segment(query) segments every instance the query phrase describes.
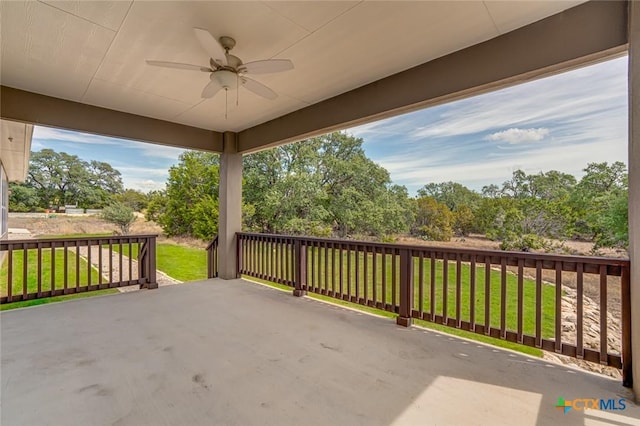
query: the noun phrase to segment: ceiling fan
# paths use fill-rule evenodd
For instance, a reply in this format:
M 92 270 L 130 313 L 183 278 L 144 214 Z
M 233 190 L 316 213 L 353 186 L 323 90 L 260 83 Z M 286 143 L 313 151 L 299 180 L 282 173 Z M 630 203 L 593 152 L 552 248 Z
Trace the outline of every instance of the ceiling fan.
M 209 31 L 199 28 L 194 28 L 195 35 L 201 45 L 210 57 L 208 66 L 204 66 L 164 61 L 146 60 L 148 65 L 189 70 L 209 73 L 210 81 L 204 88 L 201 94 L 201 98 L 211 98 L 222 89 L 226 91 L 236 89 L 240 86 L 264 98 L 272 100 L 278 96 L 273 90 L 261 83 L 246 76 L 248 74 L 263 74 L 280 72 L 294 69 L 293 63 L 287 59 L 275 59 L 261 60 L 245 63 L 239 58 L 229 53 L 236 43 L 234 39 L 227 36 L 223 36 L 216 40 Z

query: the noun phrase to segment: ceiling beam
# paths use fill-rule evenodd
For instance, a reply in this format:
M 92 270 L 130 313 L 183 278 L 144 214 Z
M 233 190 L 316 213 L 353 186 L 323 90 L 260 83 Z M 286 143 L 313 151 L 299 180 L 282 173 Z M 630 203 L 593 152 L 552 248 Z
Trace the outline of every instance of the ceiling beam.
M 625 53 L 627 49 L 627 14 L 628 5 L 626 1 L 591 1 L 484 42 L 420 65 L 240 132 L 238 136 L 238 145 L 241 152 L 248 153 L 415 110 L 498 89 L 564 71 Z
M 0 115 L 3 119 L 100 135 L 191 149 L 219 152 L 223 151 L 223 142 L 222 133 L 132 114 L 51 97 L 4 86 L 0 86 Z

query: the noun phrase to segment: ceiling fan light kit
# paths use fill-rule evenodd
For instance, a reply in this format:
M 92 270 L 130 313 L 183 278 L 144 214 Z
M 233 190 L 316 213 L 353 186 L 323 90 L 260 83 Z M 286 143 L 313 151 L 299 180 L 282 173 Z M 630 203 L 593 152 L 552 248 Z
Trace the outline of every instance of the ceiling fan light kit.
M 201 98 L 213 98 L 222 88 L 226 92 L 243 87 L 257 95 L 270 100 L 276 99 L 278 95 L 268 87 L 261 83 L 246 76 L 247 75 L 274 73 L 294 69 L 293 63 L 287 59 L 274 59 L 260 60 L 247 63 L 243 63 L 241 59 L 228 52 L 236 46 L 236 41 L 228 36 L 223 36 L 216 40 L 209 31 L 199 28 L 194 28 L 195 35 L 202 47 L 209 56 L 209 67 L 165 61 L 147 60 L 147 64 L 154 66 L 203 72 L 209 73 L 210 81 L 204 88 L 201 94 Z

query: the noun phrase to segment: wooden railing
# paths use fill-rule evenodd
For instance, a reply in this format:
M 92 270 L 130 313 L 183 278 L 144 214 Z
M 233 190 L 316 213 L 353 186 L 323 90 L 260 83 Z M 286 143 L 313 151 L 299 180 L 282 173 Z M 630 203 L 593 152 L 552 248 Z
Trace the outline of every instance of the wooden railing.
M 208 278 L 214 278 L 218 277 L 218 236 L 216 235 L 206 248 L 207 254 L 207 274 Z
M 403 245 L 276 235 L 238 233 L 238 273 L 244 275 L 293 287 L 295 295 L 311 292 L 396 313 L 398 323 L 407 327 L 415 318 L 622 369 L 624 385 L 631 386 L 631 337 L 629 259 L 621 259 Z M 621 329 L 613 327 L 621 323 Z
M 0 300 L 1 304 L 27 300 L 79 293 L 139 284 L 141 288 L 157 288 L 156 271 L 156 235 L 132 235 L 126 236 L 21 240 L 0 241 L 0 251 L 4 258 L 0 273 L 2 278 Z

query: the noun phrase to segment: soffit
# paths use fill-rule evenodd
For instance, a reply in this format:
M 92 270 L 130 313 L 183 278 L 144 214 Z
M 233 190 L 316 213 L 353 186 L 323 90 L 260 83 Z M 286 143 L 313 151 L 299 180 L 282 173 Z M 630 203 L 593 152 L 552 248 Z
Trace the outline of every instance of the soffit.
M 5 169 L 9 181 L 21 181 L 25 179 L 28 169 L 28 167 L 33 129 L 32 125 L 5 120 L 0 120 L 0 160 Z

